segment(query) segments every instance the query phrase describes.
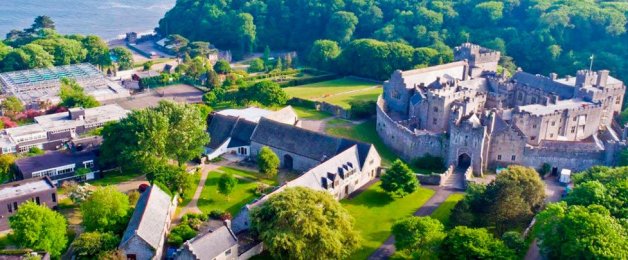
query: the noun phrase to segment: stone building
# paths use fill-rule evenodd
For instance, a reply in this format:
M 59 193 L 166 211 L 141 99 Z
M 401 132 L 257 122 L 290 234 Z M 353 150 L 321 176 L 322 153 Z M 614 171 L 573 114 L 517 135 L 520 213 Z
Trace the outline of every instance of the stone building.
M 551 164 L 555 170 L 562 168 L 582 170 L 594 165 L 613 165 L 618 151 L 625 146 L 624 129 L 613 120 L 621 110 L 625 89 L 623 82 L 611 76 L 607 70 L 594 71 L 578 70 L 575 77 L 569 76 L 562 78 L 553 73 L 548 76 L 535 75 L 519 70 L 511 77 L 497 71 L 500 53 L 474 44 L 466 43 L 454 49 L 456 62 L 413 70 L 393 72 L 390 79 L 383 84 L 384 92 L 377 102 L 377 131 L 385 143 L 406 160 L 412 160 L 427 154 L 443 157 L 448 164 L 464 168 L 471 166 L 475 175 L 481 175 L 484 171 L 513 164 L 520 164 L 538 168 L 545 163 Z

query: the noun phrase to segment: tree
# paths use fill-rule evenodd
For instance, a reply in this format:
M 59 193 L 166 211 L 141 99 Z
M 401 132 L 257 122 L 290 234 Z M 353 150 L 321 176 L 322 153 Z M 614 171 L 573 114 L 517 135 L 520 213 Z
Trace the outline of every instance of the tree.
M 79 107 L 86 108 L 90 108 L 100 106 L 100 104 L 94 97 L 89 95 L 85 93 L 84 89 L 77 83 L 75 79 L 63 78 L 62 77 L 59 95 L 61 99 L 61 105 L 68 108 Z
M 28 68 L 35 68 L 52 67 L 54 60 L 54 56 L 45 51 L 42 46 L 32 43 L 25 45 L 19 48 L 29 57 L 27 62 Z
M 213 68 L 216 73 L 223 74 L 223 75 L 228 73 L 232 70 L 231 69 L 229 62 L 225 60 L 218 60 L 214 66 Z
M 13 172 L 12 168 L 16 159 L 15 155 L 9 154 L 4 154 L 0 155 L 0 183 L 3 183 L 13 178 Z
M 463 226 L 457 226 L 448 232 L 440 247 L 439 254 L 439 259 L 514 259 L 515 257 L 513 251 L 506 247 L 502 241 L 495 238 L 484 228 L 476 228 L 476 229 Z
M 178 34 L 172 34 L 167 37 L 166 44 L 167 45 L 173 47 L 170 49 L 176 53 L 178 57 L 184 52 L 186 52 L 189 41 L 188 39 Z
M 219 192 L 227 197 L 227 199 L 229 198 L 229 194 L 232 192 L 236 185 L 237 185 L 238 181 L 232 174 L 226 174 L 226 173 L 222 175 L 221 176 L 218 183 L 218 188 Z
M 50 17 L 46 16 L 37 16 L 34 21 L 34 22 L 31 27 L 32 30 L 35 31 L 43 29 L 50 29 L 54 30 L 55 28 L 55 24 L 53 20 Z
M 81 210 L 83 217 L 83 225 L 87 231 L 94 231 L 119 233 L 123 231 L 130 216 L 130 209 L 128 197 L 125 194 L 118 191 L 115 186 L 107 186 L 98 189 L 93 192 L 88 199 L 81 204 Z
M 265 106 L 279 106 L 283 105 L 288 101 L 288 97 L 285 91 L 276 83 L 268 80 L 264 80 L 256 83 L 251 86 L 243 86 L 238 89 L 238 96 L 240 97 L 240 101 L 245 103 L 248 101 L 252 101 L 257 102 Z
M 87 50 L 83 46 L 81 42 L 73 39 L 59 37 L 57 38 L 45 38 L 39 39 L 33 42 L 33 43 L 41 46 L 50 54 L 54 56 L 54 65 L 65 65 L 83 62 L 86 60 Z
M 462 201 L 455 206 L 451 218 L 452 224 L 457 225 L 469 225 L 477 227 L 495 227 L 497 234 L 501 234 L 508 230 L 519 228 L 525 228 L 533 218 L 534 214 L 538 212 L 544 204 L 545 196 L 545 189 L 544 184 L 540 179 L 539 174 L 532 168 L 520 166 L 510 166 L 507 170 L 499 174 L 495 180 L 488 185 L 472 185 Z
M 340 48 L 337 42 L 329 40 L 318 40 L 314 42 L 314 43 L 309 53 L 308 62 L 313 66 L 320 69 L 327 70 L 333 70 L 334 62 L 341 52 Z
M 240 42 L 241 48 L 240 50 L 244 53 L 250 53 L 253 49 L 255 44 L 256 36 L 256 26 L 254 22 L 254 19 L 252 15 L 248 13 L 239 13 L 235 18 L 236 21 L 232 24 L 238 29 L 234 30 L 237 36 L 237 41 Z
M 258 168 L 260 172 L 265 174 L 269 178 L 273 178 L 277 175 L 278 167 L 279 169 L 280 160 L 277 155 L 273 152 L 271 148 L 265 146 L 261 148 L 257 158 L 258 164 Z
M 67 240 L 67 223 L 64 217 L 60 214 L 43 205 L 38 205 L 34 202 L 29 201 L 20 205 L 19 209 L 15 215 L 9 217 L 9 225 L 13 231 L 12 238 L 21 248 L 30 248 L 36 250 L 43 250 L 54 256 L 60 256 L 66 246 Z
M 610 216 L 609 211 L 598 205 L 585 206 L 569 206 L 564 202 L 550 204 L 545 210 L 538 214 L 534 232 L 539 240 L 539 246 L 543 254 L 552 259 L 624 259 L 628 257 L 628 230 L 616 219 Z
M 72 247 L 75 254 L 80 259 L 94 259 L 99 258 L 100 255 L 109 251 L 116 249 L 117 245 L 119 244 L 120 240 L 117 236 L 112 233 L 90 232 L 84 232 L 79 235 L 72 243 Z
M 408 252 L 416 259 L 425 259 L 436 252 L 445 236 L 444 227 L 440 221 L 429 217 L 409 217 L 395 223 L 392 228 L 392 233 L 395 237 L 395 249 Z
M 133 58 L 133 54 L 127 49 L 122 47 L 117 47 L 112 49 L 112 53 L 116 58 L 120 70 L 127 70 L 132 68 L 134 62 Z
M 520 233 L 516 231 L 507 231 L 509 232 L 505 232 L 502 236 L 502 240 L 506 246 L 512 250 L 515 254 L 516 255 L 521 255 L 528 249 L 528 245 Z
M 81 185 L 80 185 L 75 182 L 71 181 L 65 181 L 67 182 L 63 182 L 63 187 L 66 191 L 66 193 L 73 203 L 78 204 L 82 203 L 84 201 L 90 197 L 92 192 L 92 187 L 89 183 L 85 183 Z
M 84 38 L 82 42 L 84 47 L 86 48 L 87 52 L 86 60 L 91 63 L 98 66 L 103 67 L 111 65 L 111 61 L 108 48 L 107 43 L 97 36 L 90 35 Z
M 142 66 L 143 70 L 145 71 L 149 71 L 154 64 L 155 63 L 151 60 L 144 62 Z
M 348 258 L 353 251 L 359 247 L 359 237 L 353 226 L 353 218 L 327 191 L 316 191 L 301 187 L 289 188 L 272 196 L 264 203 L 251 211 L 251 222 L 252 228 L 259 236 L 273 257 L 279 259 L 339 259 Z
M 24 111 L 24 106 L 18 98 L 14 96 L 7 96 L 9 97 L 5 98 L 1 105 L 5 115 L 7 115 L 12 118 L 16 118 L 14 117 L 19 113 Z
M 104 140 L 100 149 L 101 153 L 99 163 L 103 165 L 118 165 L 127 170 L 139 171 L 145 173 L 157 172 L 154 170 L 170 160 L 175 160 L 181 165 L 199 155 L 203 152 L 203 148 L 209 141 L 206 129 L 205 119 L 201 117 L 200 111 L 193 105 L 162 101 L 157 107 L 132 112 L 125 118 L 116 123 L 105 125 L 102 132 Z
M 402 197 L 415 191 L 419 188 L 419 184 L 417 179 L 415 175 L 409 167 L 404 163 L 401 160 L 397 159 L 386 172 L 381 178 L 381 185 L 382 189 L 389 193 L 393 195 Z
M 183 166 L 178 166 L 169 164 L 165 162 L 159 162 L 158 165 L 154 166 L 152 170 L 147 173 L 147 179 L 152 183 L 160 183 L 164 185 L 171 191 L 173 191 L 183 195 L 185 190 L 192 187 L 194 184 L 193 179 L 193 175 L 188 173 Z
M 264 71 L 264 62 L 262 59 L 258 58 L 251 60 L 249 64 L 250 64 L 249 69 L 248 67 L 248 72 L 260 72 Z
M 358 19 L 353 12 L 349 12 L 343 11 L 339 11 L 332 14 L 330 19 L 327 25 L 326 32 L 327 38 L 335 41 L 341 44 L 349 43 L 353 34 L 358 23 Z
M 266 66 L 267 64 L 268 66 L 270 59 L 270 48 L 267 44 L 264 49 L 264 50 L 262 58 Z

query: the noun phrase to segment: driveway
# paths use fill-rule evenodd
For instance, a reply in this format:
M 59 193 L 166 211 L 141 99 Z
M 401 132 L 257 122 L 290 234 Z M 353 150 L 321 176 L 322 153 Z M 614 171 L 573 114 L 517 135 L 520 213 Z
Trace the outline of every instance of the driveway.
M 551 203 L 560 201 L 562 197 L 562 193 L 564 190 L 564 186 L 560 183 L 558 181 L 556 177 L 549 177 L 544 180 L 546 186 L 545 191 L 547 196 L 546 201 L 547 203 Z M 537 244 L 536 238 L 531 244 L 527 253 L 526 254 L 524 259 L 529 260 L 538 260 L 543 259 L 540 253 L 540 249 Z

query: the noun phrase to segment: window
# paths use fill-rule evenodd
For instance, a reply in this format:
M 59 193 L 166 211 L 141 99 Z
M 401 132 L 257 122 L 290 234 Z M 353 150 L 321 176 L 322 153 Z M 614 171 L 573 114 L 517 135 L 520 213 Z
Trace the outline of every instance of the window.
M 519 93 L 518 95 L 518 99 L 519 101 L 523 100 L 523 94 Z
M 537 125 L 535 124 L 534 123 L 533 128 L 537 128 Z
M 616 100 L 615 104 L 620 104 L 620 98 L 616 98 Z
M 552 121 L 551 124 L 551 126 L 555 126 L 555 121 Z
M 571 129 L 571 133 L 575 133 L 575 128 L 577 127 L 572 127 Z
M 554 136 L 554 134 L 550 134 L 550 138 L 553 138 Z
M 35 199 L 36 204 L 40 205 L 40 197 L 37 196 Z
M 497 158 L 497 160 L 502 160 L 502 155 L 498 155 Z
M 437 124 L 437 120 L 435 117 L 433 120 L 433 124 L 436 125 Z
M 577 121 L 577 117 L 576 115 L 573 119 L 574 122 Z
M 530 140 L 533 141 L 536 139 L 536 136 L 531 136 Z
M 8 212 L 11 213 L 13 212 L 10 202 L 8 205 L 7 203 Z
M 16 210 L 18 209 L 18 206 L 17 202 L 13 202 L 13 209 Z
M 433 111 L 436 112 L 438 112 L 438 107 L 434 106 L 436 107 L 433 107 Z
M 512 161 L 515 161 L 516 160 L 516 156 L 514 155 L 512 155 L 511 158 Z
M 52 202 L 56 202 L 56 193 L 52 193 Z
M 227 249 L 229 250 L 225 251 L 225 255 L 227 256 L 231 255 L 231 249 Z
M 85 168 L 92 168 L 94 167 L 94 163 L 93 160 L 89 160 L 91 161 L 87 161 L 83 162 Z

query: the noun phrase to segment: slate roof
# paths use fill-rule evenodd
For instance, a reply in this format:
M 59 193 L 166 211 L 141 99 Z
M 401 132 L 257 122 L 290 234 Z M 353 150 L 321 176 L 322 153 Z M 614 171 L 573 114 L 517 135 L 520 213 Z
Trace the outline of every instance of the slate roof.
M 230 248 L 238 244 L 237 238 L 233 232 L 227 226 L 223 225 L 217 229 L 196 237 L 184 243 L 183 248 L 188 250 L 199 259 L 213 259 L 220 255 Z
M 15 164 L 21 173 L 30 173 L 34 172 L 71 164 L 83 163 L 85 161 L 96 160 L 97 154 L 96 150 L 86 150 L 79 152 L 57 151 L 48 152 L 42 155 L 24 158 L 16 160 Z
M 544 76 L 531 74 L 522 71 L 518 71 L 512 76 L 511 80 L 519 84 L 527 85 L 529 87 L 540 89 L 546 92 L 550 93 L 554 93 L 558 95 L 563 99 L 568 99 L 573 97 L 574 91 L 573 86 L 568 85 L 560 83 L 549 78 Z
M 261 144 L 279 149 L 309 158 L 313 160 L 322 161 L 328 159 L 357 144 L 360 155 L 360 162 L 362 166 L 371 147 L 369 144 L 347 139 L 335 137 L 298 127 L 277 122 L 268 119 L 262 118 L 252 136 L 251 140 Z
M 230 136 L 235 125 L 238 120 L 238 117 L 231 116 L 214 113 L 209 120 L 208 132 L 210 136 L 210 142 L 207 146 L 212 149 L 216 149 L 222 145 Z
M 143 240 L 154 249 L 158 249 L 161 245 L 159 244 L 166 231 L 166 227 L 170 217 L 169 213 L 171 208 L 171 197 L 157 186 L 153 185 L 142 193 L 136 205 L 134 212 L 124 233 L 120 245 L 121 248 L 129 239 L 136 235 Z
M 231 139 L 228 145 L 228 148 L 246 146 L 250 145 L 251 137 L 258 123 L 251 122 L 246 120 L 239 119 L 233 128 L 231 135 Z

